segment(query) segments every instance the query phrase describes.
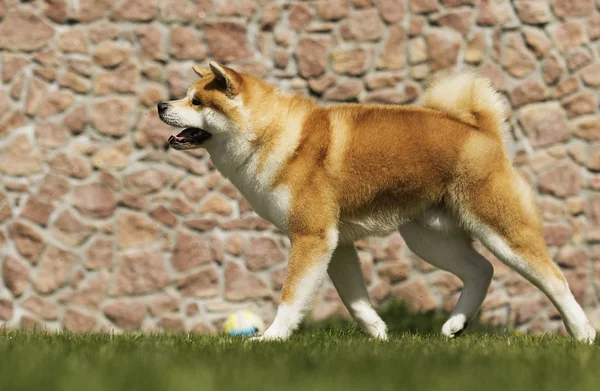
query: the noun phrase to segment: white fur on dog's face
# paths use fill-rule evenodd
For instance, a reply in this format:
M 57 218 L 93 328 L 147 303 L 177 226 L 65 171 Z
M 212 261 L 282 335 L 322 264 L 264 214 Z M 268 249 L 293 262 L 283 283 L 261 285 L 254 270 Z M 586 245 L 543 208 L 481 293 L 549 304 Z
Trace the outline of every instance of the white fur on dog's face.
M 184 128 L 191 127 L 203 128 L 205 115 L 202 113 L 202 109 L 198 110 L 198 108 L 191 105 L 191 101 L 193 98 L 195 93 L 195 89 L 190 88 L 185 98 L 182 99 L 165 102 L 168 106 L 166 110 L 158 113 L 162 121 L 171 126 Z
M 197 105 L 192 104 L 196 95 L 196 91 L 193 87 L 188 90 L 186 97 L 182 99 L 164 102 L 168 105 L 167 109 L 159 113 L 161 120 L 171 126 L 183 128 L 198 128 L 206 131 L 214 135 L 218 135 L 236 131 L 237 129 L 236 125 L 225 115 L 216 110 L 201 104 Z M 238 99 L 232 99 L 230 107 L 234 110 L 239 107 Z

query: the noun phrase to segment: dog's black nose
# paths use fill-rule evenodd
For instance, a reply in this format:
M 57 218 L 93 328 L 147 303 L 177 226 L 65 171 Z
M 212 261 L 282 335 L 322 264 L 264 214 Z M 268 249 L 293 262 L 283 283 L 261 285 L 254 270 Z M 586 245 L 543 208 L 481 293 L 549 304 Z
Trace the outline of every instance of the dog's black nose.
M 161 102 L 157 104 L 157 108 L 159 113 L 165 111 L 167 109 L 168 105 L 168 104 L 164 102 Z

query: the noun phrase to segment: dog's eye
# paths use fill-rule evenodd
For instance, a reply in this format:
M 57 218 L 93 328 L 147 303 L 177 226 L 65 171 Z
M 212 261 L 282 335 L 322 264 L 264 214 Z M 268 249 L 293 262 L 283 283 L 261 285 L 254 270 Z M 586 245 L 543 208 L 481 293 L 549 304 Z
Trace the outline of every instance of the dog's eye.
M 201 104 L 200 100 L 198 98 L 194 97 L 191 102 L 193 104 L 191 105 L 197 106 Z

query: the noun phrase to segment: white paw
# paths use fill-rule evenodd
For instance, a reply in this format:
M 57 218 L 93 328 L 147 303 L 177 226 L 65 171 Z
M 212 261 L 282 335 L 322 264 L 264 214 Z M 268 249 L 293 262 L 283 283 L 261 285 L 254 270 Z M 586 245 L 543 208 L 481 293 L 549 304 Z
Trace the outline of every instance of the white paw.
M 262 335 L 253 337 L 250 340 L 257 341 L 285 340 L 291 336 L 291 330 L 278 328 L 271 325 Z
M 467 322 L 466 317 L 462 314 L 458 314 L 450 317 L 448 321 L 446 321 L 442 328 L 442 334 L 449 338 L 453 338 L 459 334 L 466 326 Z
M 583 337 L 579 338 L 581 341 L 586 342 L 590 345 L 594 343 L 596 336 L 596 331 L 594 327 L 591 324 L 587 323 L 586 326 L 586 331 Z
M 579 341 L 590 344 L 594 343 L 596 336 L 596 331 L 594 327 L 587 321 L 584 327 L 573 327 L 567 330 L 573 337 Z
M 351 304 L 351 309 L 354 313 L 353 315 L 365 333 L 371 337 L 383 340 L 387 340 L 387 327 L 385 323 L 378 315 L 367 300 L 360 300 Z
M 284 340 L 288 338 L 274 335 L 268 335 L 265 333 L 266 334 L 254 336 L 249 338 L 250 341 L 255 341 L 262 342 L 267 341 Z
M 379 321 L 366 327 L 366 333 L 370 336 L 374 338 L 386 341 L 388 340 L 387 331 L 387 327 L 385 323 L 381 320 L 379 320 Z
M 387 341 L 388 339 L 387 333 L 386 330 L 382 330 L 378 332 L 374 335 L 374 337 L 383 341 Z

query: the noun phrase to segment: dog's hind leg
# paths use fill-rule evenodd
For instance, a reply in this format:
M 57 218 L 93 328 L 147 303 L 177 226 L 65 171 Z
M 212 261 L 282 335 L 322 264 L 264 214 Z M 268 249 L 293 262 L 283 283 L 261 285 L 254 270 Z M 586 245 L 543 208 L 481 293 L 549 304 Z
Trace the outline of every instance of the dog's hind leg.
M 533 192 L 520 176 L 510 168 L 483 182 L 479 182 L 463 199 L 460 214 L 465 225 L 473 235 L 497 257 L 515 270 L 544 292 L 557 308 L 561 315 L 570 334 L 580 340 L 591 342 L 595 339 L 596 332 L 589 322 L 582 308 L 576 301 L 562 272 L 549 256 L 544 240 L 541 220 L 537 212 Z
M 418 221 L 407 223 L 398 228 L 400 232 L 410 250 L 431 264 L 441 269 L 452 273 L 462 280 L 464 285 L 458 301 L 448 320 L 442 327 L 442 333 L 451 338 L 457 336 L 466 327 L 467 323 L 476 313 L 484 300 L 493 275 L 493 267 L 487 260 L 474 250 L 472 246 L 472 239 L 462 230 L 455 228 L 447 232 L 429 227 Z
M 356 249 L 352 244 L 340 244 L 334 252 L 328 268 L 328 273 L 336 288 L 343 302 L 353 317 L 364 331 L 368 335 L 376 338 L 387 339 L 386 325 L 373 308 L 370 302 Z

